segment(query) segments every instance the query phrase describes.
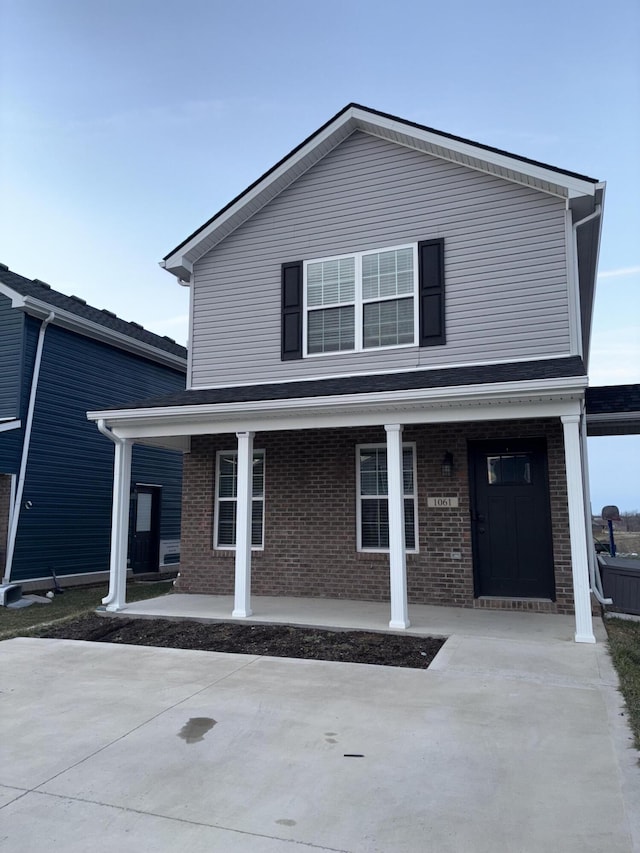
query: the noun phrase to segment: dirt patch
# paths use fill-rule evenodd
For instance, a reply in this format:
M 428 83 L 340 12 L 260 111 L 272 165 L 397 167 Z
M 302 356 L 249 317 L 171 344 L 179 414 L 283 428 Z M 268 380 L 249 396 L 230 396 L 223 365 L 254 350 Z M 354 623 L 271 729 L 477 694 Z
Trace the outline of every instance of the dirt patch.
M 206 624 L 182 621 L 111 618 L 89 614 L 51 626 L 36 633 L 41 637 L 183 649 L 361 663 L 426 669 L 446 640 L 440 638 L 405 636 L 383 633 L 356 631 L 333 631 L 277 625 L 232 624 L 224 623 Z

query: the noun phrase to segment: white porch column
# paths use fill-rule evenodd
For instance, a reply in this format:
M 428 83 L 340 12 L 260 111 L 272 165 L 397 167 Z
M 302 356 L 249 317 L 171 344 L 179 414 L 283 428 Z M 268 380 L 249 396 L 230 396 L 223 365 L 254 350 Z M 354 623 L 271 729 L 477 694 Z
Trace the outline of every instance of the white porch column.
M 253 466 L 253 432 L 236 432 L 238 441 L 236 517 L 235 591 L 233 617 L 243 618 L 253 615 L 250 604 L 251 598 L 251 521 Z
M 385 425 L 387 448 L 388 497 L 390 561 L 390 593 L 391 615 L 389 627 L 395 629 L 403 629 L 409 626 L 407 598 L 406 562 L 404 520 L 402 441 L 402 425 L 396 424 Z
M 114 445 L 114 466 L 113 491 L 109 592 L 102 601 L 108 611 L 119 611 L 126 605 L 126 584 L 128 545 L 132 444 L 129 440 L 115 440 Z
M 584 494 L 583 488 L 579 415 L 561 416 L 564 433 L 564 443 L 568 501 L 571 552 L 576 628 L 575 642 L 596 643 L 593 631 L 591 608 L 587 543 L 591 539 L 586 526 Z

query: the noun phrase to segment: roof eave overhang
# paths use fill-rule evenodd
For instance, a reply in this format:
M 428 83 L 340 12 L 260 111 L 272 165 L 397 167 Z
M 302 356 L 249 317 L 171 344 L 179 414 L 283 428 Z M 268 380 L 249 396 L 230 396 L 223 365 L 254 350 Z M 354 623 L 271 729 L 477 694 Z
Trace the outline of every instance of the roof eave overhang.
M 93 411 L 86 414 L 90 421 L 104 420 L 117 436 L 134 440 L 152 436 L 216 434 L 240 431 L 266 431 L 379 425 L 385 423 L 428 423 L 554 416 L 580 413 L 587 379 L 582 376 L 555 380 L 537 380 L 429 389 L 421 389 L 321 397 L 255 401 L 240 403 L 206 404 L 137 409 Z
M 21 294 L 4 284 L 0 283 L 0 293 L 11 299 L 12 307 L 23 311 L 33 317 L 44 320 L 52 311 L 54 315 L 54 324 L 68 330 L 146 358 L 163 365 L 186 372 L 187 359 L 160 349 L 119 332 L 47 303 Z
M 597 182 L 520 159 L 502 152 L 492 151 L 469 141 L 461 140 L 356 106 L 350 106 L 340 113 L 246 190 L 162 260 L 160 265 L 181 280 L 189 280 L 195 262 L 280 193 L 356 130 L 360 130 L 443 159 L 448 160 L 565 198 L 595 194 Z

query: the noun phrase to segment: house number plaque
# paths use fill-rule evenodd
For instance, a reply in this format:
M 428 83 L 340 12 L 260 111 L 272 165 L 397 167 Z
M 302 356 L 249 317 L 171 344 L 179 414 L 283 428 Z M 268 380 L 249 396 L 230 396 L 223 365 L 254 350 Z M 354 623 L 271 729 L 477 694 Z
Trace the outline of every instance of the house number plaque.
M 428 507 L 435 508 L 458 508 L 458 497 L 428 497 Z

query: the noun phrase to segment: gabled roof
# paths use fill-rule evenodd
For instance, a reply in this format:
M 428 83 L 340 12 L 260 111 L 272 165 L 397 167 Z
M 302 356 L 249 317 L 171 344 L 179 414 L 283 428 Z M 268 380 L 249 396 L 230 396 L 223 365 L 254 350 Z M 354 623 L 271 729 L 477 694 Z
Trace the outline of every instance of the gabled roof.
M 351 103 L 305 140 L 161 260 L 161 266 L 186 281 L 190 278 L 193 263 L 211 249 L 291 184 L 355 131 L 361 131 L 475 169 L 569 199 L 581 196 L 594 196 L 600 184 L 595 179 L 440 131 L 356 104 Z
M 169 337 L 156 335 L 134 322 L 125 321 L 106 309 L 98 309 L 89 305 L 81 298 L 67 295 L 55 290 L 48 284 L 38 279 L 31 280 L 11 271 L 5 264 L 0 264 L 0 293 L 12 300 L 13 307 L 21 309 L 34 316 L 44 318 L 53 310 L 55 324 L 181 370 L 186 370 L 187 350 Z

